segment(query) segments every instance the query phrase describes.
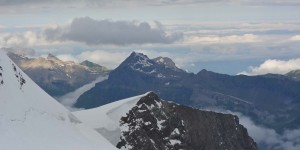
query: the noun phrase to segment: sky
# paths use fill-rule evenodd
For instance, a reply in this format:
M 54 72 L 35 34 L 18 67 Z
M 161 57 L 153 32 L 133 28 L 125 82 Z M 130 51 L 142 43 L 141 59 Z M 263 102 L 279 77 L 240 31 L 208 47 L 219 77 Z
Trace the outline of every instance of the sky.
M 234 75 L 238 74 L 257 75 L 271 73 L 284 74 L 292 70 L 300 69 L 300 0 L 142 0 L 62 0 L 0 0 L 0 46 L 12 51 L 32 56 L 44 56 L 51 53 L 64 60 L 72 60 L 79 62 L 87 59 L 112 69 L 116 67 L 133 51 L 145 53 L 151 58 L 162 56 L 170 57 L 182 69 L 196 73 L 203 69 L 211 70 L 215 72 Z

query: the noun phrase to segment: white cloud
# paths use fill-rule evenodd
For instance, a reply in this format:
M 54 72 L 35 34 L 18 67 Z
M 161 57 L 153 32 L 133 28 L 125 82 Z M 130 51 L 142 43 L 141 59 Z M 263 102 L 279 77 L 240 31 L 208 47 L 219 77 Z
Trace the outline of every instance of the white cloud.
M 73 56 L 74 55 L 66 54 L 63 54 L 55 56 L 61 60 L 66 61 L 73 61 L 78 63 L 78 59 Z
M 293 70 L 295 70 L 300 69 L 300 58 L 296 58 L 298 59 L 293 59 L 285 61 L 283 60 L 270 59 L 265 61 L 265 62 L 260 65 L 255 67 L 251 66 L 249 67 L 248 71 L 245 71 L 238 74 L 253 75 L 261 75 L 269 73 L 278 74 L 285 74 Z
M 3 51 L 15 53 L 21 55 L 26 55 L 24 56 L 28 55 L 33 56 L 35 54 L 35 50 L 34 49 L 26 48 L 17 48 L 19 47 L 9 48 L 4 47 L 0 48 L 0 50 L 4 50 Z
M 115 68 L 123 61 L 128 57 L 131 52 L 129 51 L 113 51 L 99 50 L 96 50 L 92 51 L 85 51 L 76 55 L 68 54 L 61 54 L 56 56 L 59 58 L 65 61 L 74 61 L 79 63 L 83 61 L 88 60 L 111 69 Z
M 243 35 L 234 35 L 220 36 L 216 35 L 204 36 L 192 36 L 186 39 L 185 42 L 187 44 L 224 44 L 241 43 L 246 43 L 261 42 L 261 40 L 259 37 L 259 36 L 252 34 L 245 34 Z
M 194 4 L 201 3 L 199 4 L 208 3 L 212 3 L 221 2 L 241 4 L 252 4 L 258 5 L 273 4 L 280 5 L 278 4 L 291 5 L 299 4 L 299 0 L 142 0 L 144 1 L 136 0 L 126 1 L 120 0 L 116 0 L 112 1 L 108 0 L 75 0 L 71 1 L 59 0 L 52 1 L 46 0 L 25 0 L 27 1 L 21 0 L 0 0 L 0 6 L 14 6 L 23 5 L 36 6 L 40 6 L 51 5 L 49 6 L 58 5 L 66 5 L 68 4 L 74 7 L 74 6 L 89 7 L 101 7 L 101 4 L 105 6 L 107 5 L 110 6 L 138 6 L 149 5 L 153 6 L 168 5 L 181 5 Z
M 42 26 L 38 26 L 35 30 L 25 27 L 13 27 L 12 29 L 17 30 L 13 32 L 0 33 L 0 45 L 8 47 L 21 46 L 42 46 L 61 45 L 70 43 L 85 44 L 89 46 L 102 45 L 122 45 L 120 46 L 129 45 L 164 44 L 170 44 L 180 40 L 183 38 L 183 34 L 180 32 L 174 32 L 166 31 L 162 25 L 158 21 L 150 23 L 146 22 L 130 21 L 122 21 L 100 20 L 95 20 L 91 18 L 87 17 L 82 17 L 78 18 L 75 18 L 66 25 L 57 25 L 49 24 Z M 23 32 L 18 32 L 18 30 L 27 30 Z
M 300 41 L 300 35 L 296 35 L 292 37 L 289 39 L 292 41 Z
M 238 2 L 240 1 L 245 4 L 256 5 L 275 5 L 284 6 L 289 5 L 293 6 L 294 5 L 298 5 L 300 4 L 299 0 L 231 0 L 234 2 Z
M 27 32 L 4 33 L 0 34 L 0 45 L 9 47 L 13 47 L 17 46 L 22 47 L 31 46 L 50 45 L 62 43 L 59 41 L 54 41 L 54 42 L 46 40 L 44 36 L 44 35 L 41 34 L 37 32 L 30 31 L 26 31 Z
M 227 110 L 215 109 L 208 108 L 205 110 L 228 114 L 232 114 L 238 116 L 239 120 L 239 123 L 244 126 L 247 130 L 248 133 L 259 146 L 265 146 L 263 147 L 257 147 L 261 149 L 263 148 L 266 150 L 299 150 L 300 148 L 300 129 L 285 129 L 281 134 L 277 132 L 273 129 L 265 127 L 261 125 L 257 124 L 247 116 L 246 116 L 239 112 L 232 112 Z
M 178 32 L 168 33 L 161 28 L 157 28 L 151 27 L 149 23 L 145 22 L 140 23 L 135 21 L 122 21 L 100 20 L 95 20 L 88 17 L 74 18 L 69 25 L 63 26 L 59 26 L 55 28 L 47 28 L 43 33 L 46 38 L 51 41 L 69 41 L 80 42 L 85 43 L 89 45 L 110 44 L 117 45 L 140 44 L 160 43 L 167 44 L 183 39 L 183 34 Z M 160 27 L 161 25 L 157 26 Z
M 255 141 L 256 142 L 261 145 L 266 145 L 267 149 L 278 150 L 299 150 L 300 148 L 300 129 L 290 130 L 285 130 L 283 134 L 278 134 L 275 130 L 261 126 L 256 124 L 249 118 L 239 113 L 233 113 L 238 116 L 241 124 L 246 127 L 249 134 Z
M 114 68 L 116 67 L 129 56 L 129 53 L 125 52 L 111 52 L 103 50 L 97 50 L 95 51 L 86 51 L 76 56 L 79 60 L 83 61 L 85 60 L 89 60 L 91 61 L 99 64 L 109 68 Z
M 82 109 L 75 108 L 74 105 L 79 97 L 84 93 L 89 90 L 95 86 L 95 84 L 107 79 L 109 77 L 107 76 L 103 76 L 105 77 L 100 77 L 95 80 L 94 81 L 83 86 L 79 88 L 72 92 L 71 92 L 59 97 L 55 97 L 55 99 L 56 99 L 67 108 L 71 111 L 77 111 Z

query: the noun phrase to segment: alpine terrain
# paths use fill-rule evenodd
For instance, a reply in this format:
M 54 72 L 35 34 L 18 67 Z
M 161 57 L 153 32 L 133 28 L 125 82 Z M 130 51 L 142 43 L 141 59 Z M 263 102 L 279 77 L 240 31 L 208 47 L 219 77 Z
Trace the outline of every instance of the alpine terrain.
M 205 108 L 227 110 L 235 112 L 240 112 L 249 117 L 257 123 L 276 130 L 280 132 L 286 129 L 295 129 L 300 127 L 300 82 L 286 76 L 280 75 L 269 75 L 251 76 L 239 75 L 233 76 L 211 72 L 204 69 L 196 74 L 186 72 L 177 67 L 171 59 L 163 57 L 159 57 L 154 59 L 150 59 L 144 54 L 134 52 L 114 70 L 109 75 L 109 79 L 99 83 L 94 87 L 80 96 L 75 106 L 79 108 L 93 108 L 99 106 L 121 99 L 144 93 L 148 91 L 153 91 L 161 96 L 162 99 L 172 100 L 177 103 L 200 108 Z
M 223 150 L 227 149 L 236 150 L 253 150 L 257 149 L 256 144 L 248 134 L 246 128 L 239 124 L 239 120 L 238 117 L 228 114 L 224 114 L 200 110 L 162 100 L 153 92 L 147 92 L 149 93 L 121 100 L 92 109 L 74 112 L 74 115 L 106 137 L 111 143 L 121 149 L 142 150 L 146 150 L 155 149 L 159 150 L 178 149 L 184 149 Z
M 0 51 L 0 134 L 0 149 L 3 150 L 96 150 L 103 149 L 112 150 L 116 148 L 101 135 L 92 129 L 85 125 L 60 104 L 46 93 L 27 76 L 4 52 Z

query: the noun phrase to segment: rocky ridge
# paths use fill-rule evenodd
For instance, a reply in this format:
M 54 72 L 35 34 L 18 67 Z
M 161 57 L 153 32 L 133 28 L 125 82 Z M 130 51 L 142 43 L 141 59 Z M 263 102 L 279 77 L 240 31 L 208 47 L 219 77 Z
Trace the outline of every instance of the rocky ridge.
M 223 150 L 227 149 L 234 150 L 253 150 L 257 149 L 256 143 L 253 140 L 248 134 L 246 128 L 239 124 L 239 120 L 237 116 L 206 111 L 203 111 L 189 107 L 161 100 L 157 95 L 152 92 L 141 98 L 137 103 L 127 114 L 127 115 L 121 118 L 121 140 L 116 147 L 123 149 L 142 150 L 154 149 L 159 150 L 188 149 L 186 150 Z

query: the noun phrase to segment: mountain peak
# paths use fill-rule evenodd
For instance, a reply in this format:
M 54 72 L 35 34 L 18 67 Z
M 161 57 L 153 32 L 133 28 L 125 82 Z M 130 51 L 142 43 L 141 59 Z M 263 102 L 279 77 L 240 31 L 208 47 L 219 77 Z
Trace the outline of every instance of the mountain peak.
M 58 61 L 62 62 L 62 60 L 61 60 L 52 54 L 50 52 L 47 57 L 48 60 Z
M 148 56 L 142 53 L 132 52 L 128 58 L 126 59 L 129 60 L 130 60 L 135 63 L 139 63 L 144 64 L 152 60 L 148 58 Z
M 145 55 L 142 53 L 132 52 L 131 55 L 120 65 L 127 65 L 134 70 L 136 70 L 144 72 L 148 72 L 150 70 L 151 72 L 151 66 L 152 66 L 156 63 L 153 60 L 149 59 L 147 55 Z
M 159 56 L 159 57 L 152 59 L 157 63 L 163 65 L 168 68 L 174 69 L 177 70 L 179 69 L 173 61 L 173 60 L 167 57 L 165 57 Z
M 140 53 L 133 51 L 130 56 L 137 57 L 148 58 L 147 55 L 146 55 L 142 53 Z

